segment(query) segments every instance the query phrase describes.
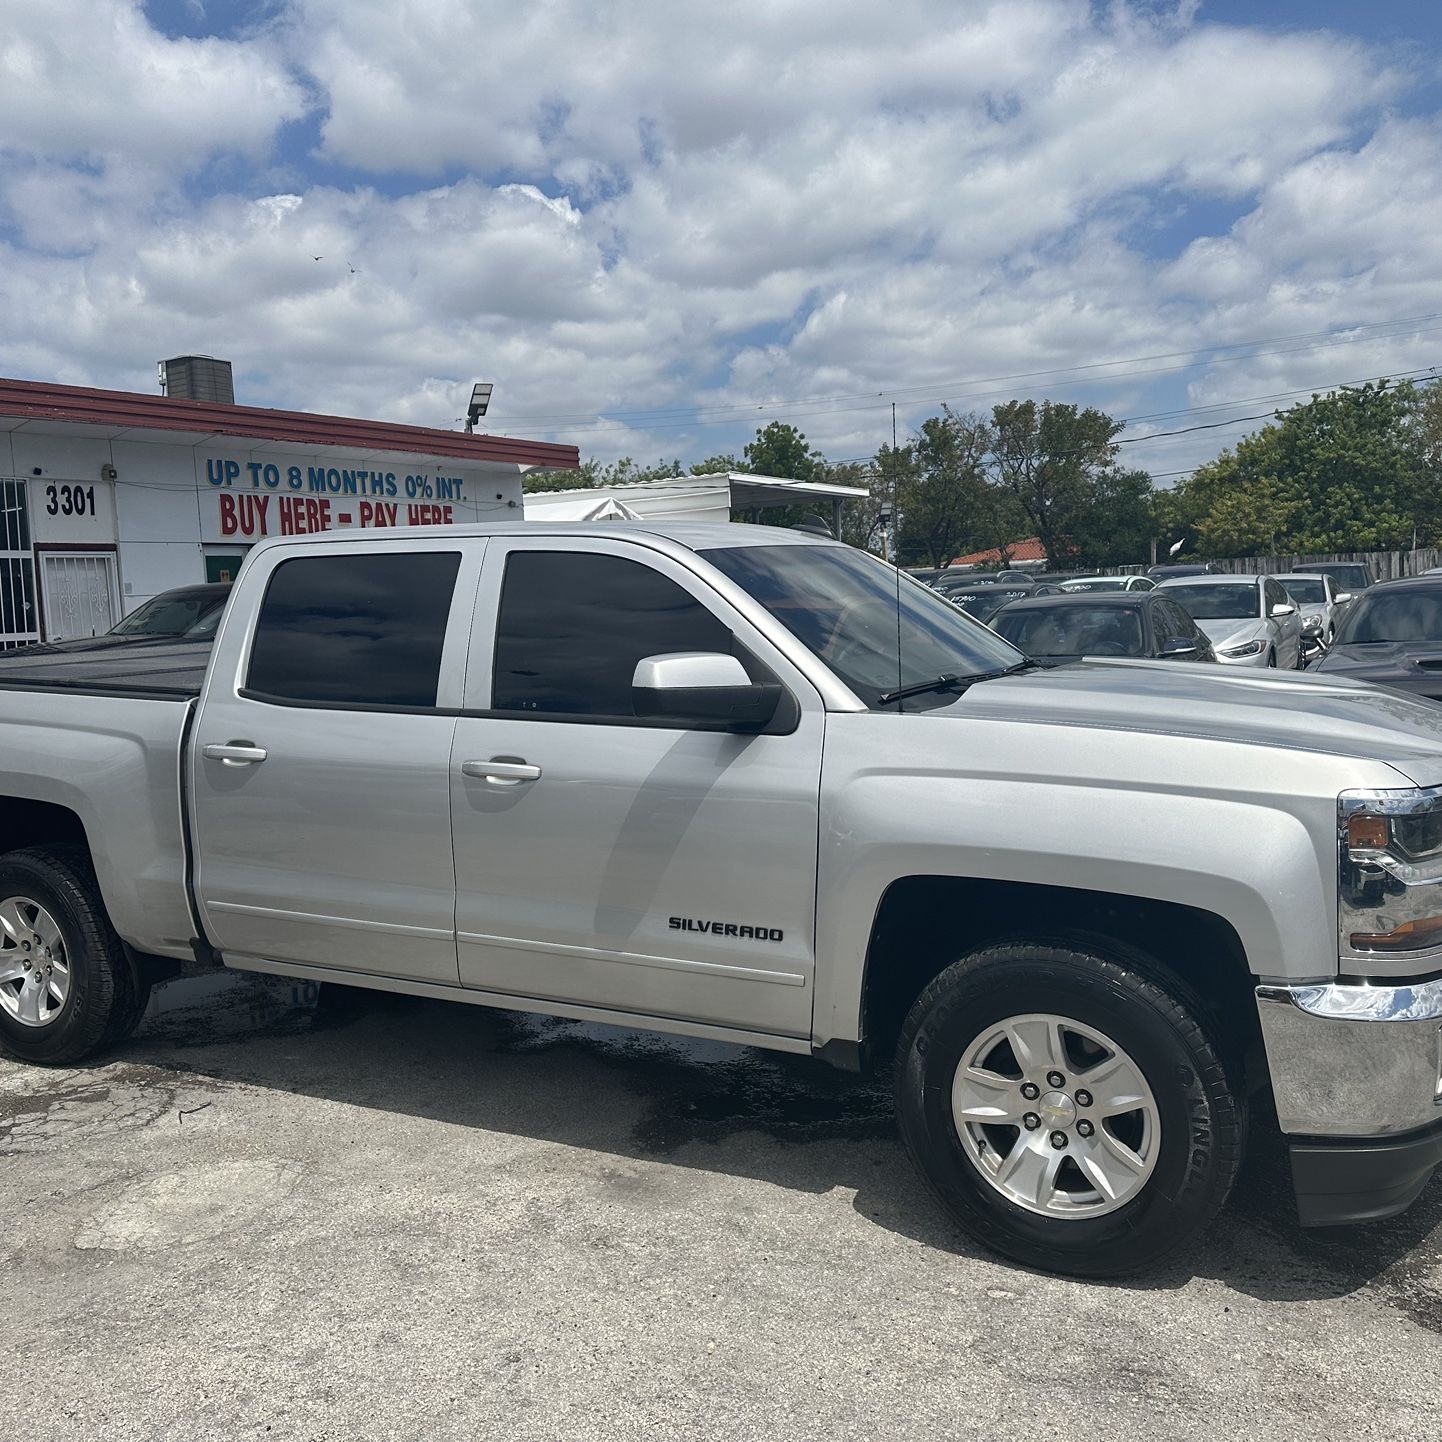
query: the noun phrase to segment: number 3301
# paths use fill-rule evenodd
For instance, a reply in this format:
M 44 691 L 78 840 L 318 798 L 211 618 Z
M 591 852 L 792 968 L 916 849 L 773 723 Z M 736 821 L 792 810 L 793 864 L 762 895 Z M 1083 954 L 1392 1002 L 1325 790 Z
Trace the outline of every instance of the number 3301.
M 95 490 L 93 486 L 69 485 L 52 485 L 46 487 L 46 511 L 48 515 L 78 516 L 96 516 Z

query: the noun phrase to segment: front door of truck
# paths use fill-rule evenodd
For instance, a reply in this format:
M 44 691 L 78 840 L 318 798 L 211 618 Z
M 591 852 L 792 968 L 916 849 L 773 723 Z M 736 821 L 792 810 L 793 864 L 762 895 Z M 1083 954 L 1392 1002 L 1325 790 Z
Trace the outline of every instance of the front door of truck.
M 493 992 L 791 1036 L 810 1034 L 818 800 L 824 716 L 819 696 L 776 650 L 684 563 L 639 540 L 493 537 L 483 573 L 467 682 L 467 708 L 457 726 L 450 767 L 462 984 Z M 770 734 L 739 734 L 636 719 L 630 692 L 635 665 L 647 655 L 699 651 L 737 654 L 754 677 L 775 676 L 787 693 Z
M 193 731 L 189 762 L 197 890 L 208 936 L 224 955 L 316 965 L 455 985 L 454 884 L 448 772 L 482 543 L 410 539 L 278 548 L 262 557 L 245 585 L 261 598 L 258 613 L 231 612 L 223 623 L 213 672 Z

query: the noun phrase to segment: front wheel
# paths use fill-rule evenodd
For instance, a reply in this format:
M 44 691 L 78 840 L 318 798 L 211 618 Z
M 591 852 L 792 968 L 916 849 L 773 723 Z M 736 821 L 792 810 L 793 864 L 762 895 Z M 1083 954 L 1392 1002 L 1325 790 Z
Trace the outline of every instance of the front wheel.
M 0 857 L 0 1051 L 23 1061 L 46 1064 L 72 1064 L 129 1033 L 143 1012 L 149 989 L 136 970 L 108 919 L 87 854 L 79 847 L 58 845 L 14 851 Z
M 974 1237 L 1011 1258 L 1042 1269 L 1092 1278 L 1120 1275 L 1148 1267 L 1200 1234 L 1225 1203 L 1240 1163 L 1245 1125 L 1244 1106 L 1181 984 L 1165 989 L 1149 977 L 1161 970 L 1139 958 L 1058 944 L 1020 942 L 988 948 L 956 962 L 931 983 L 913 1006 L 900 1040 L 896 1090 L 900 1129 L 915 1163 L 954 1218 Z

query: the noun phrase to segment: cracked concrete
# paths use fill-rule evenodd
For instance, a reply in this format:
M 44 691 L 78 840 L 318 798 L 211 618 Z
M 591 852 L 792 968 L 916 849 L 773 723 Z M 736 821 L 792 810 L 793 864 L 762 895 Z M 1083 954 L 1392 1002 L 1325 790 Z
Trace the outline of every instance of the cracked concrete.
M 1396 1222 L 1334 1234 L 1298 1230 L 1279 1168 L 1260 1159 L 1208 1240 L 1161 1275 L 1106 1287 L 1037 1276 L 983 1255 L 941 1217 L 900 1154 L 885 1093 L 789 1057 L 434 1003 L 289 985 L 224 978 L 169 986 L 134 1042 L 95 1067 L 46 1072 L 0 1061 L 0 1341 L 10 1358 L 44 1357 L 43 1384 L 9 1390 L 5 1434 L 30 1439 L 397 1438 L 759 1437 L 1164 1439 L 1442 1436 L 1442 1187 Z

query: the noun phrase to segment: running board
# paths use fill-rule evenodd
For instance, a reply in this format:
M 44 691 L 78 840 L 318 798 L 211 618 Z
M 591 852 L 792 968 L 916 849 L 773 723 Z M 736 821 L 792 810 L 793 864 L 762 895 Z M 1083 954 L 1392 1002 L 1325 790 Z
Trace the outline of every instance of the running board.
M 754 1032 L 660 1016 L 635 1014 L 468 988 L 415 981 L 299 963 L 281 963 L 246 955 L 225 954 L 221 960 L 228 969 L 358 987 L 393 993 L 571 1019 L 686 1036 L 809 1056 L 813 1049 L 809 1039 Z

